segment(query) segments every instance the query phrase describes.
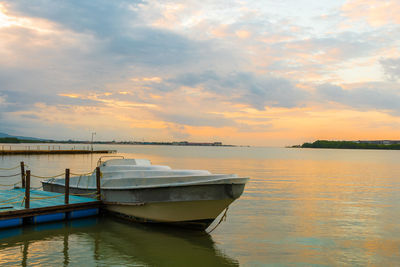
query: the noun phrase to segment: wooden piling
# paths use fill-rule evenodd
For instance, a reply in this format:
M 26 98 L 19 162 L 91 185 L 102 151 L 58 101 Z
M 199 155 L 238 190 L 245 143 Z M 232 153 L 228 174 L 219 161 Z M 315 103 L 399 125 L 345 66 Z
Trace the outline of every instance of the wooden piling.
M 25 168 L 23 160 L 21 163 L 20 161 L 21 175 L 21 184 L 22 188 L 25 188 Z
M 27 170 L 26 173 L 26 178 L 24 179 L 26 179 L 25 183 L 26 181 L 25 194 L 25 208 L 28 209 L 30 208 L 30 177 L 31 175 L 30 170 Z
M 70 169 L 66 169 L 65 172 L 65 202 L 64 200 L 65 205 L 68 205 L 69 203 L 69 192 L 70 176 Z
M 100 181 L 100 167 L 96 167 L 96 185 L 97 191 L 96 189 L 97 195 L 97 199 L 100 200 L 101 200 L 101 190 L 100 186 L 101 188 Z

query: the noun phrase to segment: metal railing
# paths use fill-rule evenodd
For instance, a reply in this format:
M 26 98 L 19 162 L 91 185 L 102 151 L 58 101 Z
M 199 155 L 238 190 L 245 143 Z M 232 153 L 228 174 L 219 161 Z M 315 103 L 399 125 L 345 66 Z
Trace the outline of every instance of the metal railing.
M 0 147 L 2 151 L 38 151 L 36 150 L 43 151 L 48 151 L 67 150 L 83 150 L 90 151 L 90 145 L 75 145 L 71 146 L 55 145 L 14 145 L 2 144 Z
M 0 178 L 12 178 L 18 176 L 22 177 L 20 181 L 10 184 L 0 184 L 0 186 L 12 186 L 15 188 L 19 183 L 25 189 L 25 193 L 21 193 L 19 196 L 25 195 L 22 200 L 14 200 L 18 197 L 13 197 L 5 201 L 0 201 L 0 208 L 5 208 L 1 206 L 12 204 L 21 203 L 21 205 L 25 202 L 25 208 L 30 208 L 30 201 L 38 200 L 42 199 L 53 198 L 64 196 L 65 197 L 64 204 L 67 205 L 69 204 L 69 196 L 71 195 L 75 196 L 92 195 L 96 196 L 97 200 L 101 200 L 101 185 L 100 180 L 102 175 L 101 174 L 100 167 L 96 167 L 95 171 L 87 173 L 79 174 L 70 172 L 70 169 L 66 169 L 64 173 L 59 174 L 51 176 L 42 176 L 31 174 L 30 170 L 24 170 L 27 165 L 20 161 L 20 165 L 8 168 L 0 168 Z M 31 188 L 31 177 L 42 179 L 53 179 L 61 176 L 65 177 L 65 190 L 64 194 L 54 196 L 38 197 L 30 198 L 30 190 L 42 188 L 42 185 L 38 188 Z M 81 176 L 91 177 L 89 176 L 96 172 L 96 191 L 94 192 L 78 194 L 71 194 L 69 191 L 70 174 L 83 177 Z M 16 169 L 20 167 L 20 172 L 16 173 L 8 174 L 2 174 L 1 171 L 11 171 Z

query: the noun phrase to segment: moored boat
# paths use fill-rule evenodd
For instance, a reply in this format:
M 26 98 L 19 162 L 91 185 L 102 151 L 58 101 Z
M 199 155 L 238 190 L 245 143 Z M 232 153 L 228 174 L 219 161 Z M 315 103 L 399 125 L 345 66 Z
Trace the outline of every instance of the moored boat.
M 101 175 L 101 199 L 105 205 L 106 210 L 123 217 L 142 222 L 166 223 L 175 224 L 204 230 L 213 222 L 215 218 L 235 200 L 241 196 L 248 178 L 240 177 L 234 174 L 214 174 L 204 170 L 174 170 L 167 166 L 151 165 L 150 160 L 140 159 L 112 159 L 99 163 Z M 70 177 L 69 193 L 76 194 L 88 194 L 96 192 L 96 173 L 90 175 Z M 48 191 L 65 193 L 65 178 L 43 181 L 43 190 Z

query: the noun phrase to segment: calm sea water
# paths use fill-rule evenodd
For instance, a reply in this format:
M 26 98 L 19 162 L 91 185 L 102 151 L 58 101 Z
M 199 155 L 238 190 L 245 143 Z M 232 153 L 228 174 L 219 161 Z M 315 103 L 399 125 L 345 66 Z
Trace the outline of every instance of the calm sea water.
M 400 151 L 350 150 L 326 150 L 242 147 L 186 147 L 164 146 L 95 146 L 99 148 L 117 149 L 119 155 L 136 158 L 149 158 L 153 164 L 166 165 L 180 169 L 207 169 L 216 173 L 234 173 L 251 178 L 242 197 L 230 206 L 226 220 L 210 235 L 173 228 L 128 223 L 111 218 L 95 218 L 0 231 L 0 265 L 47 266 L 74 266 L 84 264 L 90 266 L 290 266 L 399 266 L 400 255 Z M 0 168 L 17 165 L 21 160 L 26 162 L 35 175 L 51 175 L 61 173 L 68 167 L 74 172 L 88 172 L 95 167 L 99 155 L 47 155 L 43 156 L 16 156 L 0 157 Z M 41 185 L 36 179 L 32 186 Z M 3 179 L 2 183 L 11 182 Z

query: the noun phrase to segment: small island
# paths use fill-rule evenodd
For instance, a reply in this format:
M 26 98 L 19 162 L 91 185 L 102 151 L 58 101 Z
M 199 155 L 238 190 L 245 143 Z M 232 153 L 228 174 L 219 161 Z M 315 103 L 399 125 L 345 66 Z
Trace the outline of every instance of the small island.
M 305 143 L 300 146 L 293 146 L 291 147 L 306 148 L 317 148 L 340 149 L 372 149 L 393 150 L 400 150 L 400 141 L 388 140 L 384 140 L 362 141 L 363 140 L 355 141 L 334 141 L 322 140 L 318 140 L 312 143 Z

